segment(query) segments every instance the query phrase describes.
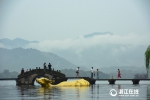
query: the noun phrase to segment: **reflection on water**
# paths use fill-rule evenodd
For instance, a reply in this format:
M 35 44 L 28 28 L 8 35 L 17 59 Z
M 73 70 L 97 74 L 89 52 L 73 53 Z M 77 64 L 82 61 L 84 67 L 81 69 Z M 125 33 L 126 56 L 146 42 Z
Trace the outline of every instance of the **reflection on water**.
M 61 97 L 65 95 L 68 95 L 66 97 L 69 95 L 73 96 L 75 93 L 76 97 L 74 98 L 80 98 L 80 97 L 84 98 L 84 95 L 81 94 L 87 93 L 86 92 L 89 87 L 85 86 L 82 87 L 51 87 L 47 88 L 41 87 L 38 89 L 37 90 L 38 95 L 44 95 L 46 97 L 47 96 L 51 97 L 52 95 L 53 98 L 57 98 Z
M 115 85 L 103 84 L 98 84 L 92 85 L 88 87 L 55 87 L 43 88 L 39 85 L 33 86 L 16 86 L 14 82 L 14 85 L 13 82 L 7 83 L 6 82 L 8 81 L 0 81 L 0 100 L 5 100 L 3 99 L 12 100 L 150 100 L 150 85 L 148 84 L 133 85 L 131 84 L 119 84 Z M 139 96 L 137 97 L 121 97 L 118 95 L 117 95 L 114 97 L 110 96 L 110 94 L 109 93 L 111 89 L 114 89 L 119 93 L 120 88 L 121 89 L 138 89 L 139 91 Z
M 150 85 L 147 85 L 147 100 L 150 100 Z
M 84 96 L 87 96 L 83 94 L 86 94 L 88 92 L 89 86 L 87 87 L 88 86 L 78 87 L 52 87 L 46 88 L 38 86 L 18 86 L 17 88 L 20 95 L 18 96 L 20 96 L 22 100 L 31 99 L 33 99 L 35 97 L 37 99 L 49 100 L 50 99 L 65 100 L 69 98 L 73 100 L 77 99 L 78 98 L 86 99 L 86 97 Z

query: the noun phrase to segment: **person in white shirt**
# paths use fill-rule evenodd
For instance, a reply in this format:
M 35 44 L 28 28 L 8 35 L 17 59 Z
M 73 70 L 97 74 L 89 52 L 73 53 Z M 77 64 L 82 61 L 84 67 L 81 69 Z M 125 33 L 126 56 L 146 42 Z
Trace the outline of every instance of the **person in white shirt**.
M 92 66 L 91 71 L 91 78 L 93 78 L 93 75 L 94 71 Z
M 79 67 L 77 67 L 76 72 L 76 77 L 79 77 Z

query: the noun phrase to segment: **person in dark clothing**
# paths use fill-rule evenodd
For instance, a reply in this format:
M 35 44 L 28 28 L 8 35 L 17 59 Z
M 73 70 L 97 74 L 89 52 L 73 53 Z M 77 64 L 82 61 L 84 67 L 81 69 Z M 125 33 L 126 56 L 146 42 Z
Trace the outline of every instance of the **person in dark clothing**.
M 50 71 L 51 71 L 51 66 L 52 66 L 49 62 L 48 66 Z
M 20 74 L 24 74 L 24 69 L 23 67 Z
M 98 68 L 96 72 L 97 74 L 97 79 L 99 79 L 99 72 Z

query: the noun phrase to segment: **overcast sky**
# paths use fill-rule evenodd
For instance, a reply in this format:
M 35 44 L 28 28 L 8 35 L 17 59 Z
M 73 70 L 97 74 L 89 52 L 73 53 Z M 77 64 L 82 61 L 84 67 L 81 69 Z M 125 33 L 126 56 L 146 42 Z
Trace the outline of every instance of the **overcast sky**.
M 5 38 L 13 39 L 20 38 L 31 41 L 36 40 L 40 43 L 27 44 L 24 48 L 32 48 L 37 49 L 41 51 L 51 52 L 56 54 L 77 65 L 90 66 L 99 67 L 99 65 L 104 66 L 133 66 L 144 66 L 145 64 L 144 52 L 150 43 L 150 0 L 0 0 L 0 39 Z M 111 35 L 109 34 L 97 35 L 86 39 L 83 35 L 94 33 L 95 32 L 109 32 L 114 33 Z M 0 47 L 5 47 L 10 48 L 5 45 L 4 46 L 1 42 Z M 90 54 L 90 56 L 86 55 Z
M 35 40 L 39 41 L 50 40 L 62 40 L 70 38 L 75 38 L 82 35 L 89 34 L 95 32 L 104 32 L 108 31 L 120 36 L 131 34 L 135 34 L 139 36 L 145 34 L 145 35 L 150 34 L 150 0 L 0 0 L 0 38 L 5 38 L 14 39 L 18 37 L 28 40 Z

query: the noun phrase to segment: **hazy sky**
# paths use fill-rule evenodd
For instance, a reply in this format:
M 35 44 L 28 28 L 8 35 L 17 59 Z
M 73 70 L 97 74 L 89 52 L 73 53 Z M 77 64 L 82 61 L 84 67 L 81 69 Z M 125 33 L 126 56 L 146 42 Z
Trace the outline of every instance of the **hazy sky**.
M 129 34 L 135 34 L 139 37 L 144 34 L 150 34 L 150 0 L 0 0 L 0 38 L 7 38 L 14 39 L 18 37 L 28 40 L 36 40 L 40 41 L 49 40 L 62 40 L 70 38 L 75 38 L 82 35 L 89 34 L 95 32 L 104 32 L 108 31 L 120 36 L 123 36 Z
M 5 38 L 14 39 L 18 37 L 23 39 L 32 41 L 35 40 L 40 41 L 39 43 L 26 45 L 24 48 L 32 48 L 37 49 L 41 51 L 51 52 L 56 54 L 77 65 L 90 66 L 99 67 L 99 65 L 104 66 L 123 66 L 121 65 L 130 66 L 145 66 L 144 53 L 150 42 L 150 0 L 0 0 L 0 39 Z M 110 32 L 114 35 L 107 34 L 99 35 L 88 38 L 84 38 L 83 35 L 90 34 L 94 32 Z M 11 48 L 2 44 L 0 44 L 0 47 L 4 47 Z

